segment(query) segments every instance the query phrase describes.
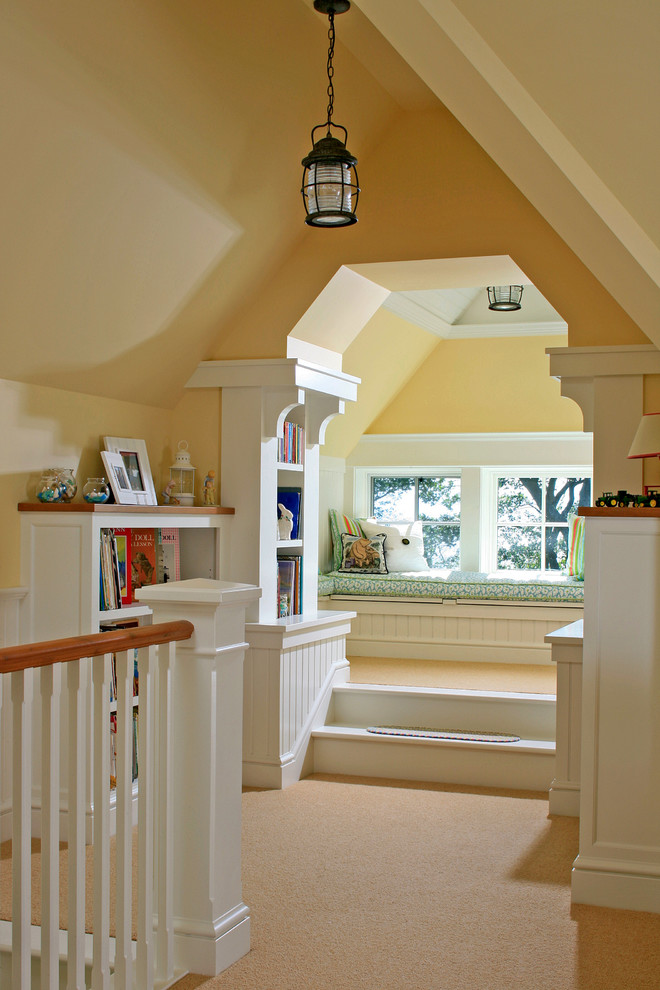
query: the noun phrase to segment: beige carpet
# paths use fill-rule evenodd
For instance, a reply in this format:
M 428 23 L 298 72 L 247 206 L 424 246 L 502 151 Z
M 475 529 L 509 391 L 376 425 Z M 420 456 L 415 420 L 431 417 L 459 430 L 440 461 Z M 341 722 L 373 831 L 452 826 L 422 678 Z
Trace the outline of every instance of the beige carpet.
M 528 693 L 556 694 L 556 667 L 540 665 L 453 662 L 426 660 L 410 660 L 356 657 L 350 657 L 350 682 L 469 690 L 508 691 Z
M 283 791 L 254 791 L 244 794 L 244 897 L 252 913 L 252 951 L 215 979 L 189 976 L 177 984 L 177 990 L 357 990 L 579 990 L 657 990 L 660 985 L 660 916 L 578 906 L 570 904 L 570 869 L 579 844 L 577 819 L 548 817 L 546 794 L 366 780 L 315 775 Z

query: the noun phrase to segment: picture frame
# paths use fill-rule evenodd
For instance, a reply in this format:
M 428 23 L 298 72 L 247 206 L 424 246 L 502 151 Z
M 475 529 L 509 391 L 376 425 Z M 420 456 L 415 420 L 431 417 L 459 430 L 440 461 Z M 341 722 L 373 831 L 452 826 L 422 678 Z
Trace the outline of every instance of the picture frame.
M 153 480 L 149 463 L 145 441 L 140 439 L 105 436 L 104 441 L 106 452 L 119 455 L 123 463 L 131 492 L 135 499 L 127 504 L 148 505 L 157 505 L 157 500 Z
M 125 464 L 121 454 L 109 451 L 101 451 L 101 455 L 108 480 L 117 504 L 138 505 L 138 494 L 132 488 Z

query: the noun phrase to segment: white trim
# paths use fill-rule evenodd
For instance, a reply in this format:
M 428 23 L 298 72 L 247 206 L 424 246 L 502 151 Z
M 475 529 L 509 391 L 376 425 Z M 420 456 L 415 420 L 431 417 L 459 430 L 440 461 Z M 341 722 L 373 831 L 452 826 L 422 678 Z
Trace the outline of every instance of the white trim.
M 483 324 L 453 325 L 446 339 L 453 340 L 457 339 L 542 336 L 557 336 L 568 333 L 568 325 L 562 321 L 552 321 L 554 322 L 518 323 L 503 323 L 495 325 Z

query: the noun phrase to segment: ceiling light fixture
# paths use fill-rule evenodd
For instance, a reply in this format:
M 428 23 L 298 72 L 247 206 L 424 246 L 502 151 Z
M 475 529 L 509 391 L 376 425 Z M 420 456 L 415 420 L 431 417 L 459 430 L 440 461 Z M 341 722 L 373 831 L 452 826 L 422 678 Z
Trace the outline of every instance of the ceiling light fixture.
M 523 291 L 523 286 L 519 285 L 512 285 L 508 286 L 489 286 L 487 290 L 489 302 L 489 310 L 498 311 L 513 311 L 521 309 L 521 299 Z
M 351 8 L 349 0 L 314 0 L 314 8 L 329 17 L 329 44 L 327 64 L 328 88 L 327 122 L 314 127 L 311 132 L 312 150 L 302 161 L 304 170 L 301 190 L 306 211 L 305 223 L 318 227 L 337 227 L 357 223 L 356 210 L 360 190 L 356 171 L 357 159 L 346 149 L 347 133 L 346 128 L 333 122 L 334 95 L 333 78 L 334 72 L 333 61 L 335 41 L 334 16 Z M 344 141 L 332 136 L 331 127 L 344 131 Z M 314 133 L 322 128 L 326 128 L 326 134 L 315 142 Z

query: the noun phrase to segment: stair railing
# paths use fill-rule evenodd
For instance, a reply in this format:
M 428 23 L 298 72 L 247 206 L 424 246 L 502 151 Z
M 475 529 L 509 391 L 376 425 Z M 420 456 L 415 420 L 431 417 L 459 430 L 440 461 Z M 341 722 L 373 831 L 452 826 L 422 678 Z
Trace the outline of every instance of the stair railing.
M 11 705 L 0 703 L 0 718 L 12 716 L 12 833 L 11 984 L 3 976 L 1 985 L 26 990 L 32 986 L 31 863 L 33 763 L 40 767 L 41 906 L 40 965 L 42 990 L 60 990 L 60 955 L 66 955 L 66 987 L 87 987 L 91 960 L 91 985 L 97 990 L 138 988 L 145 990 L 170 984 L 175 977 L 174 928 L 172 911 L 173 827 L 172 678 L 177 642 L 191 639 L 194 624 L 182 619 L 158 624 L 0 649 L 0 674 L 9 674 Z M 136 650 L 139 675 L 139 785 L 137 789 L 137 917 L 132 917 L 134 785 L 133 681 Z M 85 932 L 86 817 L 92 811 L 93 876 L 92 936 Z M 68 918 L 65 952 L 60 943 L 60 839 L 65 836 L 68 844 Z M 116 658 L 117 729 L 116 736 L 116 790 L 112 796 L 110 724 L 112 657 Z M 110 862 L 112 803 L 116 822 L 116 901 L 114 938 L 110 937 L 111 871 Z M 35 728 L 40 728 L 41 744 L 34 747 Z M 0 973 L 8 974 L 8 961 L 0 962 Z M 86 782 L 92 777 L 91 808 Z M 94 713 L 89 713 L 90 679 Z M 61 795 L 65 795 L 66 808 L 61 817 Z M 138 938 L 131 937 L 135 922 Z

